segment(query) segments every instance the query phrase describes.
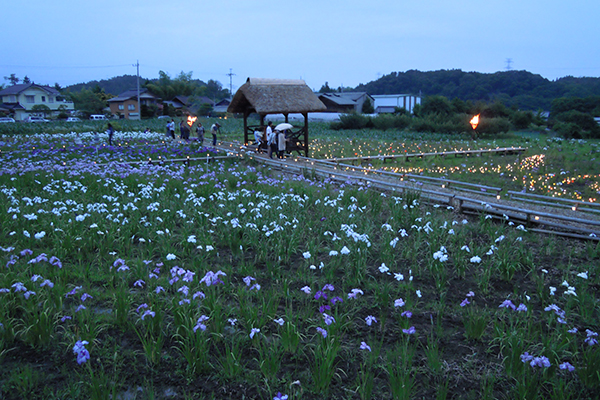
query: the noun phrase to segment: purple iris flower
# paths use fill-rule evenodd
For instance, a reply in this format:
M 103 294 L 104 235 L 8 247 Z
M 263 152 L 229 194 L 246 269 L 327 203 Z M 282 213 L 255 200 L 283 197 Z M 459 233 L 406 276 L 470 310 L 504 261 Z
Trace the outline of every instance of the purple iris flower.
M 322 338 L 326 338 L 328 334 L 328 332 L 324 329 L 320 327 L 317 327 L 316 330 L 324 337 Z
M 499 306 L 499 308 L 510 308 L 515 311 L 516 307 L 512 302 L 511 300 L 504 300 Z
M 403 332 L 407 334 L 414 334 L 415 332 L 416 331 L 414 326 L 411 326 L 411 327 L 407 329 L 403 329 Z
M 564 362 L 560 364 L 559 367 L 562 370 L 568 370 L 569 372 L 573 372 L 575 369 L 575 367 L 571 364 L 568 362 Z

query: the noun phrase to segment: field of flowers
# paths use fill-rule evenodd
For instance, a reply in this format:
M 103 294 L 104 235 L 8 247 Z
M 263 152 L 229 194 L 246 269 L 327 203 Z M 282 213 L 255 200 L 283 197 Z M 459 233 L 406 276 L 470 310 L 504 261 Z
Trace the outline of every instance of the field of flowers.
M 194 163 L 134 164 L 125 162 L 217 155 L 215 149 L 166 141 L 161 133 L 120 132 L 118 145 L 110 148 L 98 134 L 82 133 L 3 136 L 0 163 L 0 302 L 0 395 L 5 398 L 88 399 L 222 399 L 364 399 L 461 398 L 592 399 L 600 392 L 599 278 L 600 244 L 532 234 L 522 225 L 499 224 L 484 215 L 474 218 L 456 214 L 452 209 L 421 203 L 418 193 L 385 194 L 351 182 L 338 186 L 302 176 L 278 175 L 256 163 L 230 159 Z
M 408 163 L 403 157 L 383 161 L 373 157 L 367 161 L 363 160 L 362 165 L 375 169 L 408 174 L 422 174 L 473 183 L 490 185 L 513 191 L 525 190 L 534 194 L 572 199 L 589 202 L 598 202 L 600 195 L 600 144 L 598 140 L 564 140 L 546 135 L 533 138 L 526 135 L 514 135 L 508 138 L 471 140 L 439 135 L 434 137 L 410 134 L 397 137 L 382 133 L 379 137 L 361 138 L 358 131 L 353 136 L 332 138 L 325 135 L 316 137 L 311 144 L 311 154 L 317 158 L 334 158 L 392 156 L 427 153 L 519 147 L 527 148 L 527 152 L 522 155 L 505 156 L 501 155 L 486 155 L 479 157 L 437 157 L 411 158 Z M 345 162 L 359 164 L 356 160 Z

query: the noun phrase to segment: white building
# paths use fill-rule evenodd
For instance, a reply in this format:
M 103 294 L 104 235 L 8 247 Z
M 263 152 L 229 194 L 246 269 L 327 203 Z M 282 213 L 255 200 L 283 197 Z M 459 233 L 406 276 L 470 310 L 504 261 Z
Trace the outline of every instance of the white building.
M 402 108 L 406 109 L 410 113 L 412 113 L 415 105 L 421 104 L 421 97 L 416 95 L 406 94 L 394 94 L 392 95 L 370 95 L 374 100 L 374 108 L 376 113 L 393 113 L 395 110 L 395 108 Z
M 21 121 L 26 120 L 28 116 L 37 116 L 56 115 L 63 111 L 69 114 L 74 110 L 74 106 L 73 102 L 67 100 L 54 88 L 33 83 L 27 84 L 18 84 L 10 86 L 0 91 L 0 111 L 9 115 L 13 115 L 15 120 Z

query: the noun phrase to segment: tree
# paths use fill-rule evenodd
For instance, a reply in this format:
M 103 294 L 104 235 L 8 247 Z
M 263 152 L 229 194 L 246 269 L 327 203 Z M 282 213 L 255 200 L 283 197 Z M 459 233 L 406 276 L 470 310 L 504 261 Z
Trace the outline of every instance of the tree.
M 326 93 L 333 92 L 334 90 L 330 88 L 327 81 L 326 81 L 324 85 L 320 88 L 319 93 Z
M 68 117 L 67 109 L 66 105 L 63 104 L 58 107 L 59 113 L 57 117 L 57 119 L 67 119 Z
M 367 114 L 373 114 L 375 110 L 374 109 L 373 105 L 368 96 L 362 106 L 362 113 Z
M 527 129 L 534 121 L 534 114 L 530 111 L 517 111 L 512 114 L 510 119 L 514 126 L 517 130 Z
M 196 80 L 192 79 L 192 71 L 186 73 L 182 71 L 174 80 L 164 71 L 159 71 L 159 79 L 144 83 L 144 87 L 154 94 L 161 98 L 163 101 L 170 100 L 179 95 L 186 96 L 196 96 L 200 97 L 205 96 L 215 100 L 230 97 L 229 90 L 223 88 L 220 82 L 209 80 L 207 84 L 200 80 Z
M 33 111 L 37 113 L 42 113 L 45 118 L 50 111 L 51 113 L 51 109 L 47 106 L 43 104 L 36 104 L 30 109 Z
M 164 116 L 169 116 L 171 111 L 168 103 L 163 103 L 163 107 L 162 114 Z
M 5 75 L 4 79 L 10 82 L 11 85 L 15 85 L 19 83 L 20 79 L 13 73 L 11 75 L 7 77 Z
M 406 108 L 402 107 L 394 107 L 394 111 L 393 114 L 396 115 L 408 115 L 410 114 L 408 110 Z
M 458 113 L 469 114 L 471 113 L 472 104 L 470 104 L 458 98 L 454 98 L 451 102 L 452 108 L 454 113 Z
M 145 119 L 148 118 L 153 118 L 157 113 L 158 109 L 157 105 L 153 104 L 145 105 L 147 104 L 142 104 L 140 108 L 141 116 L 141 118 Z
M 28 84 L 32 83 L 29 77 L 26 75 L 23 79 L 23 84 Z
M 104 97 L 110 95 L 106 95 L 101 89 L 99 93 L 96 93 L 91 90 L 85 89 L 78 93 L 69 93 L 70 97 L 74 103 L 75 108 L 83 113 L 87 117 L 93 114 L 103 114 L 103 110 L 107 105 L 106 99 Z
M 207 103 L 202 103 L 199 108 L 198 110 L 198 114 L 202 116 L 210 116 L 210 115 L 213 110 L 213 108 L 211 104 Z
M 207 82 L 207 92 L 206 96 L 212 99 L 221 99 L 227 97 L 226 94 L 230 93 L 229 92 L 228 90 L 223 90 L 221 83 L 212 79 Z
M 449 100 L 442 96 L 428 96 L 424 101 L 420 110 L 423 115 L 432 114 L 447 115 L 451 114 L 452 110 L 452 106 Z

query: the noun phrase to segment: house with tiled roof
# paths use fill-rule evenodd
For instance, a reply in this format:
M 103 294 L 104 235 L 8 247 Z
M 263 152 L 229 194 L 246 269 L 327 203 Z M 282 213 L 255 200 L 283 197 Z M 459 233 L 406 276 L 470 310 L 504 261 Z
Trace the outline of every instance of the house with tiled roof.
M 372 105 L 373 103 L 373 98 L 365 92 L 342 92 L 338 93 L 317 93 L 319 98 L 327 108 L 327 112 L 346 113 L 354 112 L 361 113 L 362 111 L 363 105 L 368 98 Z
M 179 110 L 183 111 L 189 104 L 189 96 L 177 95 L 179 96 L 175 96 L 172 100 L 164 101 L 164 104 L 166 104 L 171 108 L 175 110 Z
M 226 98 L 214 104 L 213 108 L 213 112 L 218 113 L 226 113 L 228 107 L 231 102 L 232 98 Z
M 74 106 L 73 102 L 67 100 L 61 95 L 59 91 L 52 87 L 30 83 L 25 84 L 18 84 L 10 86 L 0 91 L 0 112 L 13 116 L 14 120 L 22 121 L 26 120 L 29 116 L 52 116 L 64 112 L 68 114 L 74 110 Z
M 215 103 L 211 99 L 205 96 L 187 96 L 179 95 L 168 101 L 164 101 L 164 104 L 167 104 L 170 108 L 174 109 L 178 116 L 180 114 L 187 113 L 197 115 L 200 113 L 203 106 L 207 105 L 211 111 Z
M 138 93 L 137 89 L 131 89 L 124 92 L 115 97 L 108 100 L 109 107 L 112 114 L 116 115 L 121 119 L 140 120 L 140 110 L 138 110 Z M 155 105 L 158 107 L 161 103 L 161 99 L 150 92 L 146 89 L 140 89 L 140 108 L 145 105 L 146 106 Z

